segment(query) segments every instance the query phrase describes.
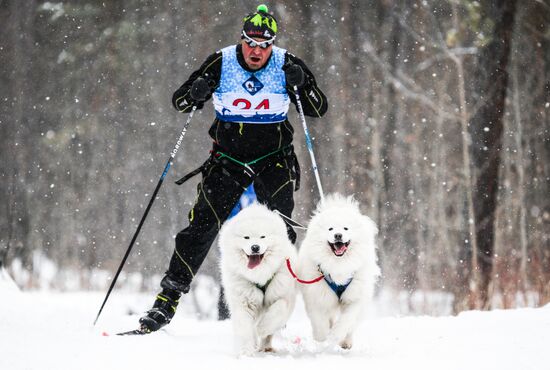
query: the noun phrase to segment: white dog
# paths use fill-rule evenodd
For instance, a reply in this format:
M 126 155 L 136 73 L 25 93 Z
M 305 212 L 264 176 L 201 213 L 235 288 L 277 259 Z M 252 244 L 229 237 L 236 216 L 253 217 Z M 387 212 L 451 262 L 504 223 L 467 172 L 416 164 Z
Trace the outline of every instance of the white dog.
M 370 218 L 361 214 L 357 203 L 351 197 L 347 198 L 336 194 L 329 197 L 317 207 L 299 251 L 298 268 L 300 278 L 305 280 L 324 275 L 324 279 L 312 284 L 301 285 L 306 310 L 312 325 L 314 339 L 318 341 L 333 340 L 345 349 L 351 348 L 353 343 L 352 337 L 354 330 L 357 326 L 363 310 L 372 297 L 376 280 L 380 272 L 377 262 L 375 238 L 377 231 L 376 225 Z
M 278 330 L 284 327 L 294 307 L 297 290 L 295 281 L 286 268 L 286 258 L 297 260 L 296 250 L 289 239 L 284 221 L 279 215 L 262 205 L 256 203 L 245 208 L 225 223 L 220 232 L 219 242 L 221 253 L 221 265 L 222 281 L 225 291 L 225 297 L 231 314 L 238 353 L 249 356 L 258 351 L 273 351 L 271 344 L 272 335 Z

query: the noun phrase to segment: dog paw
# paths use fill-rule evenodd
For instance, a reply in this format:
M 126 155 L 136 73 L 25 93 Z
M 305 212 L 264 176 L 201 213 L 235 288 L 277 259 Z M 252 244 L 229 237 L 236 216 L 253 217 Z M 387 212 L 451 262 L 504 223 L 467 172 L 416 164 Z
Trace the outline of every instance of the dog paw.
M 351 335 L 341 326 L 339 325 L 335 325 L 330 332 L 328 336 L 328 339 L 334 343 L 341 343 L 347 340 L 348 340 Z
M 328 336 L 326 341 L 332 345 L 336 345 L 344 349 L 349 349 L 352 347 L 353 341 L 351 336 L 349 335 L 343 334 L 336 331 L 332 331 Z
M 353 344 L 351 340 L 345 339 L 339 343 L 339 346 L 343 349 L 347 350 L 351 349 Z

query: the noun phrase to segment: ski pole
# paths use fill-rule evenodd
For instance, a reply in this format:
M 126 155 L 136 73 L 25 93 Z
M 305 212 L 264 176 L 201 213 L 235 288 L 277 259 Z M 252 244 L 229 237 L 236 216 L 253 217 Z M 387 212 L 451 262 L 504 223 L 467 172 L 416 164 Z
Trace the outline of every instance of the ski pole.
M 298 109 L 304 131 L 306 140 L 306 144 L 310 155 L 315 176 L 320 195 L 321 201 L 324 201 L 324 194 L 322 188 L 319 174 L 314 154 L 311 140 L 307 126 L 299 94 L 298 88 L 295 84 L 294 88 Z
M 157 195 L 166 175 L 168 172 L 172 164 L 176 154 L 181 145 L 183 139 L 186 133 L 196 108 L 194 105 L 175 145 L 165 166 L 161 176 L 152 195 L 135 233 L 115 275 L 106 295 L 97 315 L 93 324 L 95 326 L 110 295 L 129 255 L 147 216 Z

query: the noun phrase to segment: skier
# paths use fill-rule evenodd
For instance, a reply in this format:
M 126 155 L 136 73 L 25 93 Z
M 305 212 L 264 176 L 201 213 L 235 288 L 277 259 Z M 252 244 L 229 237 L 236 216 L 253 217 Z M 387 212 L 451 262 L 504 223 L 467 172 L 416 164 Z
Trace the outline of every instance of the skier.
M 318 87 L 315 78 L 303 61 L 281 48 L 274 46 L 278 29 L 277 22 L 265 5 L 260 5 L 255 12 L 244 17 L 240 43 L 224 48 L 209 56 L 206 60 L 173 95 L 173 104 L 180 112 L 189 113 L 194 106 L 199 110 L 212 96 L 216 117 L 208 133 L 213 139 L 211 155 L 203 165 L 179 181 L 180 184 L 200 172 L 203 180 L 198 184 L 196 201 L 189 213 L 189 225 L 176 235 L 175 248 L 168 269 L 160 284 L 162 291 L 157 296 L 152 308 L 139 320 L 142 333 L 155 331 L 168 324 L 174 316 L 180 296 L 189 291 L 190 285 L 206 256 L 222 224 L 228 217 L 244 191 L 253 184 L 258 201 L 290 217 L 294 206 L 293 193 L 299 186 L 299 166 L 292 146 L 293 128 L 286 117 L 290 102 L 297 103 L 293 87 L 298 86 L 304 114 L 313 117 L 321 117 L 327 110 L 327 99 Z M 296 235 L 292 227 L 288 226 L 289 237 L 294 244 Z

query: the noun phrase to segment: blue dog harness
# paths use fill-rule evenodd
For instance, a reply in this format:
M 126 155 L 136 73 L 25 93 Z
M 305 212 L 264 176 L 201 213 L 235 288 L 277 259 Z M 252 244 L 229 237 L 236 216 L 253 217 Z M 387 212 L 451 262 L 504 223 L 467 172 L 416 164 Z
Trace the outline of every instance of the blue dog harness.
M 345 291 L 353 279 L 353 277 L 349 278 L 343 285 L 340 285 L 334 282 L 330 276 L 331 275 L 322 274 L 324 275 L 324 279 L 329 286 L 335 293 L 338 297 L 340 299 L 342 295 Z

